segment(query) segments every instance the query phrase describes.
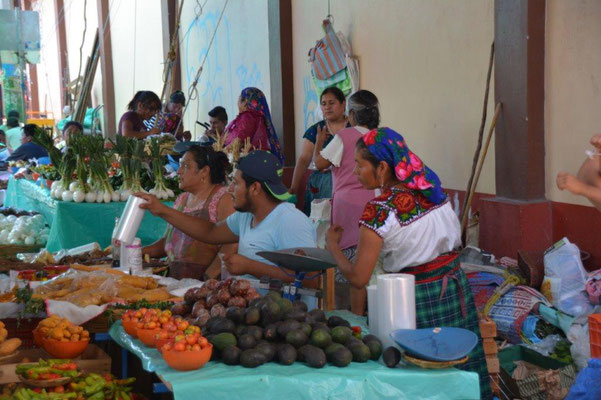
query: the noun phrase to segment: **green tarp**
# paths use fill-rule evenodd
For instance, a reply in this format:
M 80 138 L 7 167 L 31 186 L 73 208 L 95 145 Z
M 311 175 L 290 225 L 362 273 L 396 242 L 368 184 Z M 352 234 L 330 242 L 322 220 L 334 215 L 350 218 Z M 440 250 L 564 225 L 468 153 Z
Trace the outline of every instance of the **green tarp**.
M 97 241 L 103 248 L 109 245 L 116 217 L 120 216 L 125 206 L 126 202 L 96 203 L 79 203 L 59 201 L 52 199 L 47 188 L 43 188 L 39 183 L 23 179 L 16 180 L 11 177 L 6 191 L 5 206 L 30 211 L 36 211 L 43 215 L 50 226 L 50 231 L 46 248 L 51 252 L 72 248 Z M 146 213 L 137 235 L 141 240 L 143 245 L 151 244 L 162 236 L 166 228 L 166 221 Z M 170 207 L 173 203 L 167 203 Z

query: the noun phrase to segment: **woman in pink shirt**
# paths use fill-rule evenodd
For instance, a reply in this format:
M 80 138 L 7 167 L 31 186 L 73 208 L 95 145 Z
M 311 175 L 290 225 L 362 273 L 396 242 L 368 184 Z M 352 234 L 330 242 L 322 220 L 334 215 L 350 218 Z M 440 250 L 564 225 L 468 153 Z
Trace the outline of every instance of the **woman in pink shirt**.
M 365 189 L 354 173 L 355 163 L 354 156 L 356 143 L 367 132 L 378 127 L 380 119 L 378 100 L 374 94 L 366 90 L 360 90 L 350 96 L 347 102 L 348 114 L 348 120 L 352 127 L 343 129 L 336 134 L 327 146 L 323 148 L 329 134 L 326 130 L 318 130 L 318 134 L 314 149 L 313 160 L 317 168 L 321 171 L 332 167 L 333 186 L 332 207 L 332 225 L 338 225 L 344 227 L 340 247 L 348 260 L 352 260 L 355 256 L 359 239 L 359 221 L 366 204 L 375 196 L 374 191 Z M 336 282 L 336 296 L 337 308 L 348 308 L 348 299 L 350 290 L 350 307 L 353 312 L 360 315 L 364 314 L 366 303 L 366 289 L 352 289 L 347 281 L 337 271 Z

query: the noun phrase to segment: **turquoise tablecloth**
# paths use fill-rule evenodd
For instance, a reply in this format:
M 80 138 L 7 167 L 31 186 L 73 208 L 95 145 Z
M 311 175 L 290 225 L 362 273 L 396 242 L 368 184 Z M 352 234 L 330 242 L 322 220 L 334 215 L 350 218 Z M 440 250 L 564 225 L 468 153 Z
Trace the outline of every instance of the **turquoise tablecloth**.
M 120 216 L 125 206 L 125 202 L 108 203 L 104 204 L 64 202 L 55 200 L 50 197 L 49 190 L 32 181 L 22 179 L 16 180 L 11 177 L 6 191 L 5 206 L 31 211 L 36 211 L 43 215 L 50 226 L 50 231 L 46 247 L 51 253 L 63 249 L 68 249 L 93 242 L 97 242 L 103 247 L 109 246 L 116 216 Z M 142 240 L 143 245 L 151 244 L 162 236 L 166 227 L 164 220 L 146 213 L 137 236 Z M 165 203 L 171 206 L 173 203 Z
M 145 370 L 149 372 L 154 372 L 171 385 L 176 400 L 211 399 L 290 399 L 426 399 L 432 400 L 455 399 L 480 399 L 478 374 L 450 368 L 442 370 L 426 370 L 416 367 L 403 365 L 393 369 L 388 368 L 380 362 L 352 363 L 347 367 L 341 368 L 329 365 L 320 369 L 311 368 L 302 363 L 297 362 L 289 366 L 285 366 L 272 362 L 250 370 L 239 366 L 230 366 L 217 362 L 210 362 L 198 371 L 179 372 L 168 367 L 157 350 L 146 347 L 138 339 L 133 339 L 125 333 L 120 321 L 112 325 L 109 334 L 120 345 L 139 357 Z M 362 326 L 365 330 L 365 320 L 348 312 L 335 312 L 353 324 Z

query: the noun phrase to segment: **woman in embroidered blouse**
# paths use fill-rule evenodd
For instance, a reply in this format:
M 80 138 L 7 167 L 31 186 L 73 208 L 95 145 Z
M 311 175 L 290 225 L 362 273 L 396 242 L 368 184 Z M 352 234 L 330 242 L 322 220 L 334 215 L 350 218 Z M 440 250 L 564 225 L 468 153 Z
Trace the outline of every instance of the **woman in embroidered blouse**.
M 359 239 L 359 226 L 358 222 L 367 203 L 375 197 L 375 191 L 365 189 L 354 173 L 354 155 L 356 142 L 371 129 L 377 128 L 380 121 L 378 98 L 368 90 L 360 90 L 349 97 L 347 104 L 348 120 L 352 127 L 343 129 L 333 136 L 324 130 L 318 134 L 314 149 L 313 161 L 318 170 L 322 171 L 331 168 L 333 185 L 332 196 L 332 224 L 343 228 L 341 241 L 339 245 L 348 260 L 354 260 Z M 357 289 L 351 287 L 340 271 L 336 270 L 335 296 L 337 309 L 348 308 L 348 302 L 350 296 L 350 310 L 357 314 L 363 315 L 366 307 L 366 288 Z M 325 141 L 329 141 L 328 145 L 323 149 Z
M 232 197 L 227 193 L 226 174 L 231 168 L 226 155 L 222 152 L 216 152 L 209 146 L 202 146 L 194 145 L 189 148 L 180 161 L 180 166 L 178 170 L 179 186 L 184 191 L 175 201 L 174 208 L 188 214 L 207 218 L 212 222 L 222 221 L 234 212 Z M 154 258 L 167 257 L 169 261 L 181 261 L 199 264 L 204 266 L 209 265 L 206 274 L 213 278 L 220 274 L 220 261 L 215 251 L 210 249 L 210 245 L 195 240 L 169 225 L 164 236 L 152 245 L 144 247 L 142 252 Z M 236 245 L 227 245 L 220 249 L 221 253 L 228 254 L 236 252 Z M 210 260 L 203 256 L 208 254 L 214 257 Z
M 354 263 L 345 257 L 339 246 L 342 235 L 342 227 L 332 226 L 327 234 L 327 245 L 343 274 L 355 288 L 363 288 L 369 283 L 380 257 L 382 262 L 382 273 L 407 273 L 415 275 L 416 316 L 417 328 L 425 328 L 437 326 L 454 326 L 472 330 L 480 338 L 478 320 L 472 294 L 467 279 L 459 267 L 458 254 L 454 251 L 460 244 L 460 225 L 437 176 L 418 156 L 409 149 L 403 137 L 389 128 L 381 128 L 370 131 L 357 141 L 355 152 L 355 174 L 366 189 L 382 188 L 383 194 L 367 203 L 361 217 L 358 250 Z M 487 370 L 481 340 L 467 362 L 458 367 L 479 373 L 482 398 L 488 399 L 491 395 Z
M 346 100 L 343 92 L 338 87 L 329 87 L 324 90 L 320 96 L 320 105 L 324 120 L 318 122 L 310 127 L 305 133 L 300 155 L 297 161 L 293 174 L 290 192 L 294 194 L 298 192 L 300 184 L 312 161 L 316 141 L 319 134 L 329 132 L 323 145 L 325 147 L 339 131 L 350 126 L 345 115 Z M 332 194 L 332 179 L 330 170 L 320 171 L 316 170 L 311 173 L 308 179 L 304 196 L 304 205 L 303 210 L 306 215 L 310 215 L 312 200 L 326 198 L 330 198 Z
M 284 158 L 279 141 L 274 127 L 272 121 L 268 105 L 265 96 L 262 91 L 257 88 L 249 87 L 242 90 L 238 103 L 239 114 L 226 128 L 224 132 L 226 136 L 225 145 L 229 146 L 235 139 L 239 139 L 242 145 L 248 137 L 252 145 L 255 150 L 262 150 L 269 151 L 276 156 L 283 165 Z

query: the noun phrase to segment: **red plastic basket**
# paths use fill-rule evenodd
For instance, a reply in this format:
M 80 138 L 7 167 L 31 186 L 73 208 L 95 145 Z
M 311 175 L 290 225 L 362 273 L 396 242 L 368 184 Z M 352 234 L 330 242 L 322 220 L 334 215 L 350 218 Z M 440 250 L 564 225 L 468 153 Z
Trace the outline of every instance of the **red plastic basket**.
M 590 342 L 591 358 L 601 358 L 601 314 L 590 314 L 589 317 L 589 334 Z

